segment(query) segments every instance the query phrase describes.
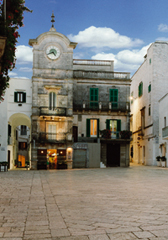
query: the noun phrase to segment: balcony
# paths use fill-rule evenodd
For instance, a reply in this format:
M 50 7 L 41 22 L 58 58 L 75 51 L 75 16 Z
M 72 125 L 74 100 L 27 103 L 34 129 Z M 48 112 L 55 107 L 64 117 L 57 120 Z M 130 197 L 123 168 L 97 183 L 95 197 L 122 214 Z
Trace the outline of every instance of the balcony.
M 56 107 L 52 108 L 42 106 L 41 108 L 40 106 L 40 116 L 67 116 L 67 109 L 65 108 Z
M 167 139 L 168 139 L 168 126 L 164 128 L 162 128 L 162 138 Z
M 120 111 L 124 112 L 126 111 L 130 111 L 130 103 L 128 102 L 107 102 L 89 101 L 90 102 L 83 101 L 73 102 L 73 111 L 83 111 L 83 110 L 87 111 L 91 110 L 92 111 Z
M 66 133 L 48 133 L 43 132 L 39 133 L 39 142 L 42 143 L 64 143 L 66 140 Z
M 74 70 L 73 72 L 73 76 L 74 78 L 87 79 L 105 79 L 109 80 L 113 79 L 130 80 L 130 73 L 120 72 L 115 72 L 99 71 L 91 71 L 87 70 L 89 71 L 79 70 Z

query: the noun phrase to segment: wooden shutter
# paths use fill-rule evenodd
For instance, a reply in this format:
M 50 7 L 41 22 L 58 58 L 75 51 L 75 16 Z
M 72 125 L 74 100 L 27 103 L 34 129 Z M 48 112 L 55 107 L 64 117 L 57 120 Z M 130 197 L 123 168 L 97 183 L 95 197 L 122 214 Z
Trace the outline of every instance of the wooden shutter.
M 98 88 L 90 88 L 90 106 L 93 107 L 98 107 Z
M 23 92 L 23 103 L 26 103 L 26 94 L 27 93 Z
M 109 129 L 110 131 L 110 119 L 107 119 L 106 122 L 106 129 Z
M 86 119 L 86 136 L 89 137 L 90 137 L 90 119 Z
M 118 102 L 118 89 L 110 89 L 110 101 L 113 102 Z
M 17 92 L 14 92 L 14 102 L 17 102 Z
M 99 139 L 99 129 L 100 121 L 101 120 L 97 119 L 97 136 Z

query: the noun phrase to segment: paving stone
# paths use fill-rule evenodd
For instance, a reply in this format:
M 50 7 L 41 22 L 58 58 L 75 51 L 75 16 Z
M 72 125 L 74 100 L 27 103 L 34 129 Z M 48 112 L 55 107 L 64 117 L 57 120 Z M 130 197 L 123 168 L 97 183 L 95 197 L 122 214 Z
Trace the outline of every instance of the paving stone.
M 109 237 L 105 234 L 102 234 L 98 235 L 89 235 L 89 240 L 109 240 Z
M 110 239 L 111 240 L 131 240 L 138 239 L 134 234 L 130 233 L 116 233 L 114 234 L 108 234 L 108 235 Z
M 133 232 L 133 234 L 136 234 L 134 235 L 141 239 L 154 237 L 155 236 L 151 233 L 147 231 L 142 231 L 144 232 Z
M 167 187 L 168 173 L 166 168 L 160 171 L 157 167 L 132 166 L 128 168 L 85 169 L 61 171 L 54 170 L 52 171 L 10 171 L 5 175 L 0 174 L 1 182 L 3 189 L 0 189 L 0 239 L 13 240 L 41 239 L 50 240 L 102 240 L 106 239 L 129 240 L 133 239 L 154 240 L 164 240 L 168 239 L 168 217 L 166 209 L 168 209 L 168 194 Z
M 68 236 L 70 236 L 70 234 L 68 230 L 69 229 L 64 228 L 66 229 L 60 229 L 52 230 L 51 228 L 51 236 L 54 237 Z

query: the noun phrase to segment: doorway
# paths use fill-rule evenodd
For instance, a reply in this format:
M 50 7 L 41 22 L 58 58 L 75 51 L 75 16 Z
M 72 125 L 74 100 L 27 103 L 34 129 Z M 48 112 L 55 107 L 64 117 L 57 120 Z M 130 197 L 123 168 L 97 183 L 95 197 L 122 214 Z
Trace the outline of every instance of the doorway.
M 73 136 L 74 142 L 78 142 L 78 127 L 77 126 L 73 126 Z
M 117 144 L 113 143 L 115 144 L 107 144 L 107 167 L 115 167 L 120 166 L 120 146 L 121 145 Z
M 56 169 L 57 167 L 57 150 L 55 149 L 48 149 L 47 152 L 47 168 L 50 169 Z
M 8 150 L 8 169 L 10 169 L 10 150 Z

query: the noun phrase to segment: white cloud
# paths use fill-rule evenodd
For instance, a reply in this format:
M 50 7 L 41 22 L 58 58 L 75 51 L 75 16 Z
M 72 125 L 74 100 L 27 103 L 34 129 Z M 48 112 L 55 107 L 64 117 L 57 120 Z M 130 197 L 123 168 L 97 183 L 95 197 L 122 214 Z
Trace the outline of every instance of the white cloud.
M 20 46 L 17 46 L 16 52 L 17 64 L 28 64 L 33 62 L 33 55 L 32 48 L 28 46 L 22 45 L 18 45 Z
M 104 28 L 99 27 L 97 28 L 93 26 L 92 26 L 82 31 L 81 31 L 76 35 L 71 34 L 67 37 L 72 41 L 78 42 L 80 48 L 81 47 L 87 47 L 106 48 L 124 48 L 135 47 L 140 45 L 143 44 L 143 41 L 139 39 L 132 39 L 126 36 L 122 35 L 121 35 L 113 30 L 114 29 L 104 27 Z
M 134 50 L 124 50 L 119 52 L 115 55 L 112 53 L 104 53 L 104 52 L 96 54 L 97 55 L 92 56 L 92 59 L 97 60 L 114 60 L 114 70 L 117 71 L 123 71 L 132 72 L 138 69 L 139 67 L 142 63 L 144 59 L 145 54 L 147 53 L 147 49 L 149 48 L 150 44 L 146 46 L 139 50 L 138 49 Z
M 19 76 L 18 77 L 14 77 L 14 78 L 25 79 L 30 79 L 24 76 L 23 77 Z
M 160 24 L 158 27 L 158 31 L 163 32 L 168 32 L 168 25 L 164 24 Z
M 168 42 L 168 38 L 164 37 L 159 37 L 155 40 L 159 41 L 163 41 Z
M 32 72 L 32 68 L 26 67 L 22 67 L 18 69 L 20 70 L 18 71 L 27 72 Z
M 10 71 L 12 72 L 8 72 L 8 75 L 11 77 L 17 76 L 17 73 Z

